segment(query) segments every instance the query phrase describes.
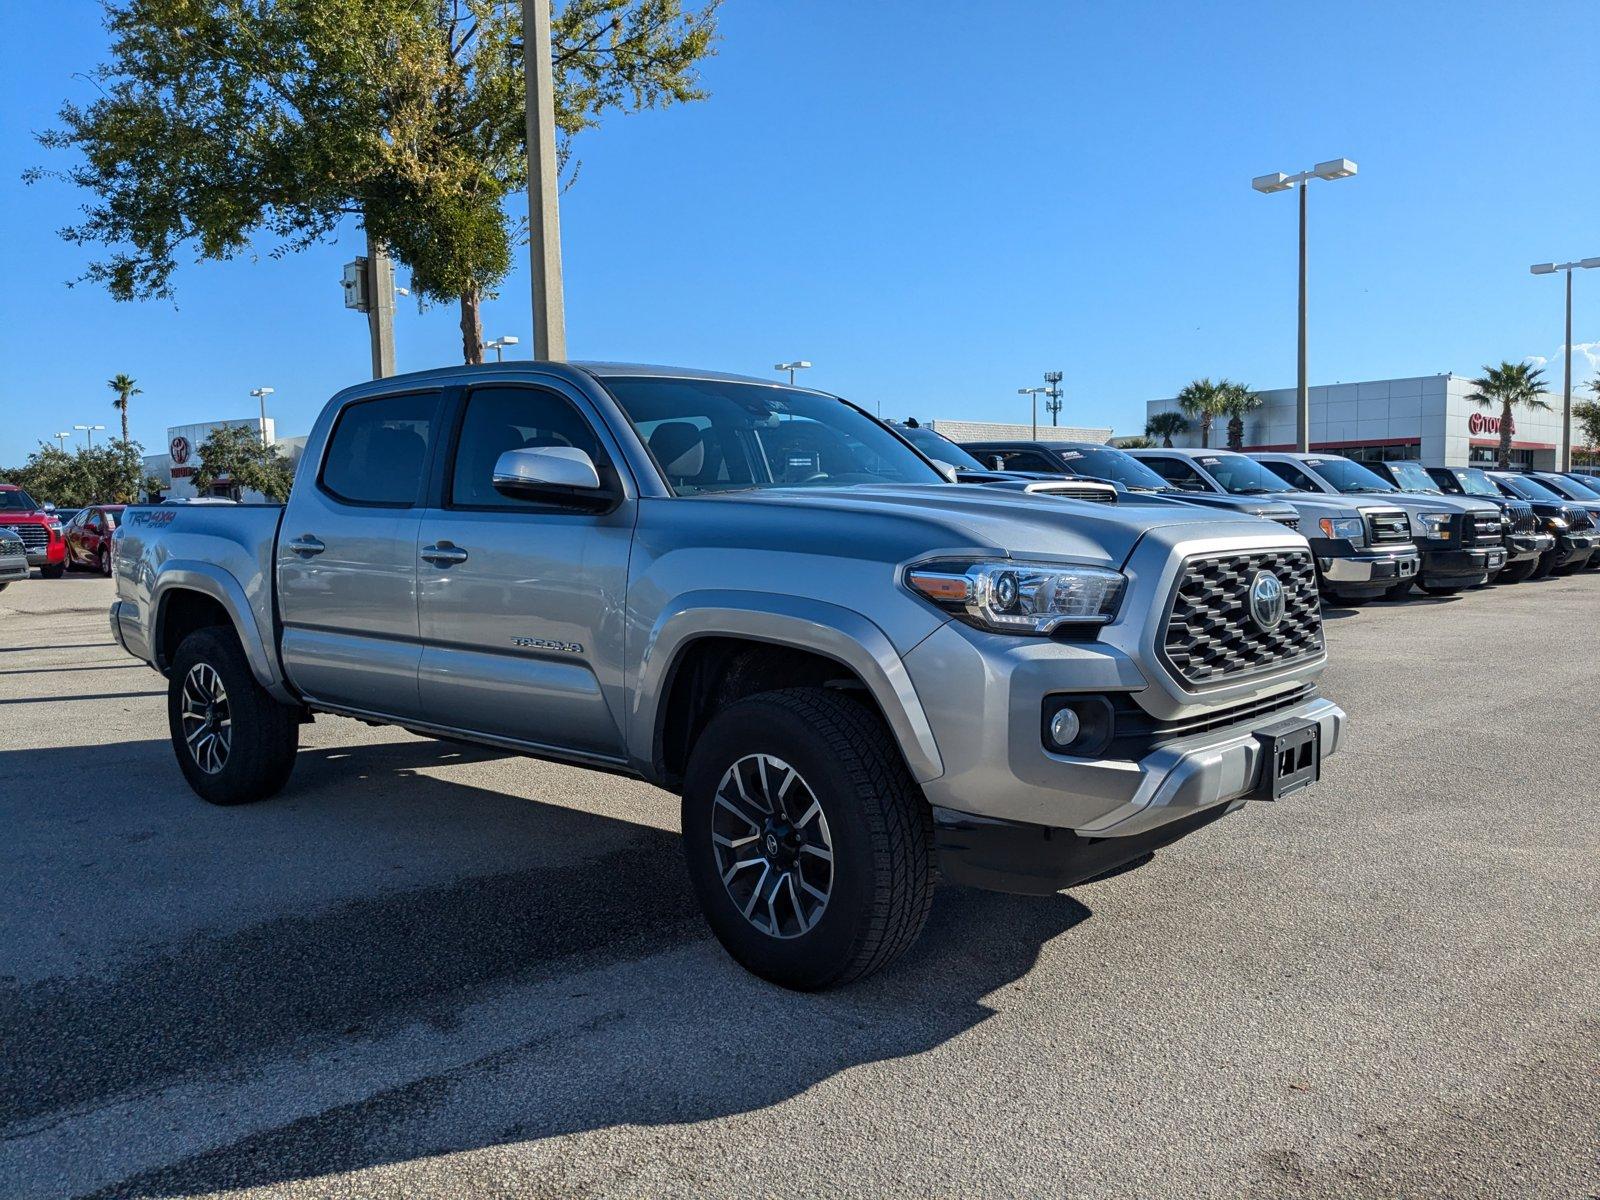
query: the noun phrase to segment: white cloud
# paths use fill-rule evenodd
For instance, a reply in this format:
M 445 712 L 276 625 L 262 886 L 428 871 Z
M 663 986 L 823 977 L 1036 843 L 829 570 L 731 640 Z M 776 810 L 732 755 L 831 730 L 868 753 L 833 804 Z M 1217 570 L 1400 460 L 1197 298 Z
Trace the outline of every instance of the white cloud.
M 1575 390 L 1600 374 L 1600 341 L 1573 343 L 1573 382 Z M 1556 391 L 1560 389 L 1566 346 L 1560 346 L 1550 355 L 1529 355 L 1522 360 L 1529 365 L 1544 369 L 1548 380 Z

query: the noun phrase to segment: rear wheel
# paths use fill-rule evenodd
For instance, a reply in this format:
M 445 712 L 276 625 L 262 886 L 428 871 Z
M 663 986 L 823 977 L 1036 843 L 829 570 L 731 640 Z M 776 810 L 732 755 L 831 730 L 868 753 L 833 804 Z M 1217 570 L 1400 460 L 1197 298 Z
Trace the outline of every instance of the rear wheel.
M 98 552 L 97 559 L 97 565 L 101 576 L 110 577 L 112 573 L 111 560 L 109 547 L 102 546 Z
M 295 710 L 276 701 L 257 683 L 232 630 L 212 626 L 189 634 L 179 646 L 169 674 L 168 708 L 171 739 L 180 768 L 190 786 L 202 799 L 217 805 L 236 805 L 266 798 L 280 791 L 293 769 L 298 742 L 298 722 Z
M 913 943 L 927 919 L 935 878 L 931 811 L 879 717 L 833 691 L 807 688 L 763 693 L 734 703 L 713 718 L 696 743 L 686 773 L 683 802 L 683 836 L 690 878 L 710 927 L 729 954 L 750 971 L 779 985 L 809 991 L 839 986 L 883 968 Z

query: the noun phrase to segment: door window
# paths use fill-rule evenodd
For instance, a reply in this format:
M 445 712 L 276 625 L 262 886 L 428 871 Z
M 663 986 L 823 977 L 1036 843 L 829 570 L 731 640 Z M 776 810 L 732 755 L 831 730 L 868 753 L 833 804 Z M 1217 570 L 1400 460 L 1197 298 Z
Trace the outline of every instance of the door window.
M 353 504 L 406 508 L 416 505 L 420 494 L 437 420 L 438 393 L 421 393 L 378 398 L 349 405 L 341 412 L 325 453 L 320 483 L 323 489 L 338 499 Z
M 1181 459 L 1162 457 L 1148 457 L 1141 460 L 1165 480 L 1174 486 L 1183 490 L 1200 492 L 1212 490 L 1197 470 Z
M 1043 454 L 1030 451 L 1004 452 L 1000 456 L 1003 462 L 1003 469 L 1009 471 L 1057 474 L 1061 474 L 1063 470 L 1045 458 Z
M 549 503 L 510 498 L 495 490 L 492 479 L 495 464 L 505 451 L 522 448 L 571 447 L 584 451 L 599 468 L 606 460 L 592 427 L 570 402 L 554 392 L 531 387 L 491 387 L 474 390 L 468 398 L 457 443 L 448 493 L 451 508 L 511 508 L 550 507 Z
M 1262 464 L 1274 474 L 1278 476 L 1298 491 L 1320 493 L 1326 490 L 1306 472 L 1294 464 L 1278 460 L 1272 460 Z

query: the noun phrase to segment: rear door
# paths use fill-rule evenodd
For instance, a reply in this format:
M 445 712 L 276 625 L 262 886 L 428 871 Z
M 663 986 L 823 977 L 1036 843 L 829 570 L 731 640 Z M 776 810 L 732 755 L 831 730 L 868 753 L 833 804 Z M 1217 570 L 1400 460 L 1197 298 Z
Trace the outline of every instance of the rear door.
M 627 569 L 638 503 L 619 450 L 585 399 L 562 382 L 552 381 L 547 386 L 515 382 L 468 389 L 456 405 L 455 431 L 432 506 L 423 515 L 418 542 L 421 641 L 420 701 L 424 719 L 433 724 L 537 745 L 570 754 L 611 759 L 624 755 L 623 647 Z M 504 497 L 492 485 L 494 463 L 506 449 L 575 446 L 595 461 L 603 481 L 616 488 L 616 506 L 604 513 Z
M 337 414 L 318 470 L 296 482 L 280 530 L 276 561 L 284 668 L 290 680 L 310 698 L 332 705 L 390 717 L 415 718 L 418 708 L 417 534 L 430 467 L 438 439 L 443 392 L 428 390 L 353 400 Z

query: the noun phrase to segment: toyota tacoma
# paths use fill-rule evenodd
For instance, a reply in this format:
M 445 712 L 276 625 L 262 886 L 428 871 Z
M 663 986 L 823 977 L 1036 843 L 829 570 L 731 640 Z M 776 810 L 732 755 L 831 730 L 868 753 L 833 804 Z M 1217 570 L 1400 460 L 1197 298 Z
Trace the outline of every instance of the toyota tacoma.
M 335 713 L 644 779 L 679 795 L 688 875 L 711 929 L 735 959 L 760 976 L 803 990 L 835 986 L 885 966 L 923 927 L 936 879 L 1040 895 L 1143 863 L 1154 851 L 1257 799 L 1279 800 L 1312 783 L 1340 742 L 1345 713 L 1316 690 L 1326 659 L 1312 553 L 1304 537 L 1278 524 L 1173 506 L 1160 512 L 951 483 L 931 461 L 861 409 L 825 393 L 730 375 L 604 364 L 500 363 L 364 382 L 333 397 L 313 427 L 286 506 L 129 507 L 115 534 L 112 632 L 125 649 L 166 675 L 169 734 L 183 776 L 204 800 L 225 805 L 263 799 L 286 784 L 302 722 Z

